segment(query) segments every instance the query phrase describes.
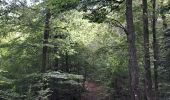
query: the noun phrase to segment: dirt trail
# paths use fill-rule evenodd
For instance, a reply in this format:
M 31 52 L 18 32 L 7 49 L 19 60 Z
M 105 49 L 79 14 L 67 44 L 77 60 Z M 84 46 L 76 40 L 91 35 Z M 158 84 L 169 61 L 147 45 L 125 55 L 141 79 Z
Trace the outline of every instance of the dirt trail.
M 86 92 L 82 94 L 81 99 L 82 100 L 99 100 L 99 97 L 98 96 L 101 91 L 102 93 L 103 87 L 99 85 L 98 86 L 95 82 L 87 81 L 86 80 L 84 87 L 85 85 Z

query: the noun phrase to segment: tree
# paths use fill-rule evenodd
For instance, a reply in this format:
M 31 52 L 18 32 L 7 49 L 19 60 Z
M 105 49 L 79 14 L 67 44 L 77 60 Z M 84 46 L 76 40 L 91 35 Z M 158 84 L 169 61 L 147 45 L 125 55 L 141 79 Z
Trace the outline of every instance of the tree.
M 159 49 L 157 39 L 156 23 L 157 22 L 156 13 L 156 0 L 152 0 L 152 10 L 153 8 L 152 17 L 152 27 L 153 41 L 153 45 L 154 59 L 154 82 L 155 92 L 155 96 L 159 95 L 158 94 L 158 67 L 160 62 L 159 61 Z
M 145 73 L 144 71 L 145 75 L 145 86 L 144 90 L 145 88 L 145 93 L 147 100 L 153 100 L 152 83 L 151 70 L 150 63 L 150 59 L 149 44 L 149 34 L 148 19 L 148 12 L 147 5 L 148 7 L 147 2 L 147 0 L 142 0 L 143 4 L 143 30 L 144 34 L 143 32 L 144 42 L 144 65 Z
M 135 32 L 133 20 L 132 5 L 132 0 L 126 0 L 126 14 L 127 30 L 128 34 L 127 35 L 128 44 L 129 60 L 128 69 L 129 67 L 129 81 L 130 85 L 131 97 L 132 100 L 141 100 L 140 94 L 139 83 L 139 75 L 138 66 L 137 57 L 135 43 Z
M 163 26 L 163 30 L 167 29 L 168 26 L 167 21 L 166 13 L 168 12 L 170 8 L 170 4 L 164 5 L 164 3 L 162 3 L 166 0 L 162 0 L 161 3 L 161 5 L 160 12 L 163 23 L 162 22 Z
M 48 48 L 47 44 L 48 46 L 48 41 L 50 29 L 50 24 L 49 26 L 50 23 L 51 13 L 49 9 L 48 8 L 46 9 L 45 22 L 44 35 L 43 44 L 42 59 L 42 67 L 41 72 L 46 72 L 47 68 L 47 64 L 48 62 L 47 63 L 48 55 Z

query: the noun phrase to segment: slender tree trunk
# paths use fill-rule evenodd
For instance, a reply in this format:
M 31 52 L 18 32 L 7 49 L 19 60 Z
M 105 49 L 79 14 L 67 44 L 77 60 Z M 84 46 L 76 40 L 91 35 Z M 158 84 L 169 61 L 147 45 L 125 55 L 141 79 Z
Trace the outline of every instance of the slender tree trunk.
M 163 30 L 167 29 L 167 25 L 168 27 L 167 23 L 166 16 L 164 12 L 162 12 L 160 13 L 162 18 L 163 24 Z M 161 6 L 163 6 L 163 4 L 164 0 L 161 1 Z
M 164 30 L 167 29 L 167 25 L 168 27 L 166 17 L 164 13 L 162 14 L 161 15 L 163 23 L 163 28 Z
M 66 51 L 65 58 L 65 63 L 66 67 L 65 65 L 65 71 L 68 72 L 69 72 L 69 62 L 68 51 Z
M 152 0 L 152 5 L 153 9 L 152 16 L 152 27 L 153 41 L 153 45 L 154 59 L 154 80 L 155 94 L 157 100 L 158 94 L 158 73 L 159 59 L 159 49 L 157 39 L 156 24 L 157 21 L 156 16 L 156 0 Z
M 54 68 L 53 68 L 56 72 L 58 70 L 59 64 L 59 59 L 56 57 L 55 56 L 54 63 Z M 54 53 L 57 53 L 58 49 L 58 47 L 55 47 L 54 49 Z
M 131 95 L 131 100 L 141 100 L 139 85 L 139 75 L 138 66 L 137 57 L 135 43 L 135 33 L 133 20 L 132 5 L 132 0 L 126 0 L 126 14 L 127 30 L 128 34 L 127 35 L 128 46 L 129 58 L 129 62 L 128 66 L 129 72 L 129 80 Z
M 145 77 L 145 92 L 147 100 L 153 100 L 152 83 L 151 69 L 150 65 L 150 61 L 149 46 L 149 36 L 148 21 L 148 17 L 147 0 L 142 0 L 143 2 L 143 27 L 144 35 L 143 33 L 144 41 L 144 61 Z
M 41 72 L 45 72 L 47 69 L 47 59 L 48 59 L 47 55 L 48 51 L 48 47 L 47 47 L 49 35 L 50 30 L 49 21 L 50 23 L 51 14 L 49 9 L 46 9 L 45 22 L 44 34 L 43 43 L 42 59 L 42 67 Z
M 167 26 L 167 21 L 166 16 L 164 12 L 161 12 L 161 16 L 163 23 L 162 21 L 163 26 L 163 30 L 166 30 L 168 25 Z M 163 0 L 162 2 L 162 7 L 163 5 Z

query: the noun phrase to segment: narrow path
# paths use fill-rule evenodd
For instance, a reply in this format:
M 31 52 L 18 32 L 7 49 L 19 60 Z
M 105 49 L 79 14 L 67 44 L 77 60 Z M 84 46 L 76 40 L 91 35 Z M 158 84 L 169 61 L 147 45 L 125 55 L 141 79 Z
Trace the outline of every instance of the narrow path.
M 99 85 L 98 85 L 94 82 L 90 81 L 86 81 L 85 84 L 85 86 L 86 92 L 82 93 L 81 100 L 99 100 L 99 96 L 98 96 L 103 89 L 103 87 Z

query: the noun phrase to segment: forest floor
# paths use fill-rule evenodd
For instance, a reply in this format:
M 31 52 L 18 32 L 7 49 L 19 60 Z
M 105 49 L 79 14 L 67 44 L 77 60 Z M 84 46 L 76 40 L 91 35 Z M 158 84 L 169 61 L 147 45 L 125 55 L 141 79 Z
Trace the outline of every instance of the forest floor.
M 104 94 L 105 89 L 106 90 L 104 86 L 100 85 L 97 84 L 97 83 L 89 81 L 86 81 L 84 86 L 85 86 L 86 91 L 83 93 L 82 92 L 81 100 L 105 100 L 107 99 L 102 98 L 103 95 L 101 94 Z M 159 100 L 170 100 L 170 82 L 164 82 L 159 84 L 159 89 L 161 92 L 159 95 Z M 128 98 L 124 99 L 126 98 L 122 99 L 120 100 L 125 100 Z M 108 100 L 110 100 L 108 97 L 107 100 Z
M 100 93 L 101 95 L 102 91 L 104 91 L 104 87 L 105 86 L 99 85 L 97 83 L 89 81 L 86 81 L 84 85 L 86 90 L 86 92 L 82 93 L 82 95 L 81 100 L 100 100 L 101 98 Z

